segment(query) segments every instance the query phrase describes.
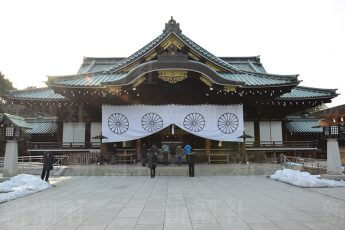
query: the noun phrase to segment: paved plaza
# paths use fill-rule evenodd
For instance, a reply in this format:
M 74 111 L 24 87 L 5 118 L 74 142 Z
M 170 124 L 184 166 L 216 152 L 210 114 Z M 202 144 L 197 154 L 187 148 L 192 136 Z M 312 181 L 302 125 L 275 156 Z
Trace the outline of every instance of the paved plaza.
M 141 176 L 86 176 L 84 177 L 67 177 L 53 178 L 51 182 L 55 184 L 55 188 L 7 203 L 0 204 L 0 229 L 32 229 L 36 230 L 43 229 L 134 229 L 142 230 L 171 229 L 181 230 L 186 229 L 204 230 L 233 229 L 294 229 L 345 229 L 345 188 L 303 189 L 269 179 L 264 176 L 200 176 L 193 178 L 178 176 L 160 176 L 153 179 Z

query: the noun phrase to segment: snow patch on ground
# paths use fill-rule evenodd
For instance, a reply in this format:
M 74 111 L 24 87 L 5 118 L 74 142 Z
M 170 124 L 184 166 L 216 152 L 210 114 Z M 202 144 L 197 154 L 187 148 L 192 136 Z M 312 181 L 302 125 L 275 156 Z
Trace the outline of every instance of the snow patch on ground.
M 22 197 L 30 195 L 34 193 L 48 189 L 53 187 L 53 186 L 46 182 L 41 180 L 39 177 L 27 174 L 20 174 L 20 175 L 10 178 L 11 179 L 1 183 L 0 184 L 0 203 L 6 202 Z
M 325 179 L 321 179 L 320 180 L 319 175 L 311 175 L 310 173 L 306 172 L 302 172 L 295 170 L 288 169 L 285 169 L 281 170 L 277 170 L 274 174 L 270 176 L 270 178 L 276 180 L 291 184 L 297 186 L 302 187 L 306 187 L 310 188 L 315 187 L 345 187 L 345 181 L 336 181 Z

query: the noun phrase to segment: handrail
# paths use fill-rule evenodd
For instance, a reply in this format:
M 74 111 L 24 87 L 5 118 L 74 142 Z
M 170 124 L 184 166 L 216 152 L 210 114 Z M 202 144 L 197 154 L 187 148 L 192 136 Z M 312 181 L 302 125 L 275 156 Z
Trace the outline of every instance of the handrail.
M 100 142 L 28 142 L 27 145 L 28 149 L 96 149 L 100 147 Z M 258 147 L 256 148 L 265 147 L 313 147 L 317 146 L 317 142 L 313 141 L 248 141 L 248 139 L 245 143 L 246 147 Z
M 288 168 L 292 168 L 293 165 L 305 167 L 320 168 L 328 168 L 325 166 L 321 165 L 321 163 L 323 163 L 328 162 L 324 159 L 310 158 L 299 157 L 287 156 L 282 153 L 283 154 L 280 154 L 281 165 L 284 167 Z

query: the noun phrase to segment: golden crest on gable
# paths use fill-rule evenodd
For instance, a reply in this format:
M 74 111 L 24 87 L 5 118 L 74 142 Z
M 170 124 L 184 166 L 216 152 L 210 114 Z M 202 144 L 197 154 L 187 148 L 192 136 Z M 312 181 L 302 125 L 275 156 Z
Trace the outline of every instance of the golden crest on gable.
M 170 83 L 176 83 L 182 81 L 188 77 L 187 75 L 188 71 L 174 70 L 167 70 L 165 71 L 158 71 L 158 78 L 159 78 L 164 81 L 166 81 Z
M 172 45 L 174 45 L 177 49 L 181 50 L 184 45 L 184 44 L 179 41 L 175 36 L 170 36 L 169 38 L 164 41 L 161 45 L 163 48 L 164 49 L 166 49 Z

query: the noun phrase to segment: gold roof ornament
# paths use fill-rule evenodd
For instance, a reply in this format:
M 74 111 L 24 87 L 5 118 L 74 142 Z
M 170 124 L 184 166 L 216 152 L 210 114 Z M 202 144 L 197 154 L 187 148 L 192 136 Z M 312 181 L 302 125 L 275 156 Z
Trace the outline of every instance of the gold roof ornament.
M 198 56 L 195 54 L 191 52 L 188 52 L 188 56 L 189 56 L 196 61 L 199 61 L 200 60 Z
M 146 59 L 144 60 L 149 61 L 150 61 L 157 56 L 157 52 L 154 52 L 150 54 L 146 57 Z
M 133 86 L 135 88 L 136 88 L 142 83 L 146 80 L 146 77 L 143 77 L 141 78 L 134 83 Z
M 165 41 L 160 45 L 164 48 L 162 49 L 166 49 L 172 45 L 176 47 L 177 49 L 181 50 L 184 45 L 183 43 L 178 40 L 175 36 L 168 36 L 170 37 L 165 40 L 167 41 Z
M 227 93 L 231 92 L 235 92 L 236 90 L 236 86 L 230 85 L 224 85 L 224 87 L 223 91 L 227 92 Z
M 173 84 L 178 82 L 182 81 L 188 77 L 187 75 L 188 71 L 174 70 L 167 70 L 165 71 L 158 71 L 158 78 L 159 78 L 164 81 L 166 81 Z
M 202 75 L 200 78 L 201 81 L 207 85 L 207 86 L 212 87 L 212 82 L 209 80 L 208 79 L 205 75 Z

